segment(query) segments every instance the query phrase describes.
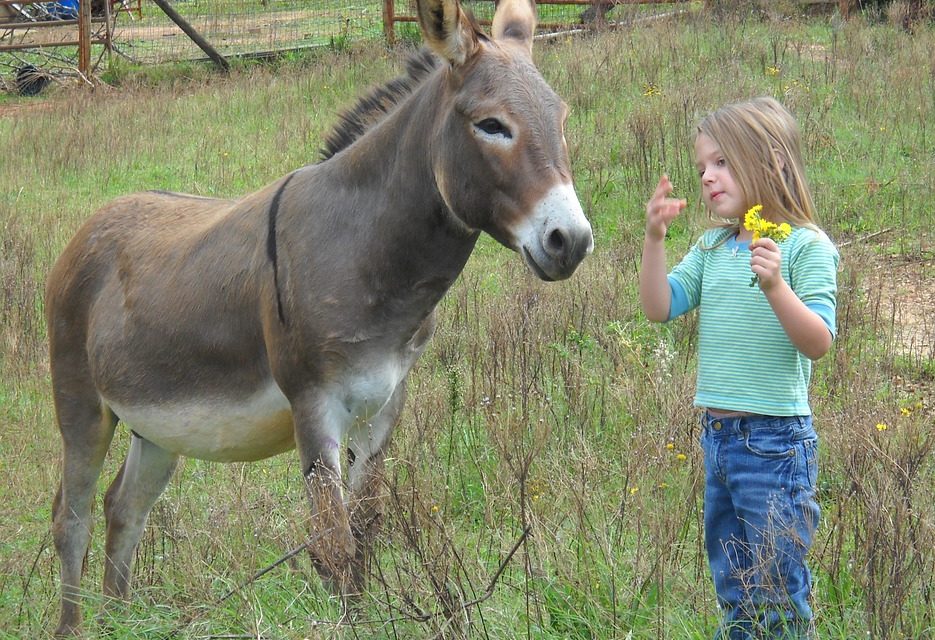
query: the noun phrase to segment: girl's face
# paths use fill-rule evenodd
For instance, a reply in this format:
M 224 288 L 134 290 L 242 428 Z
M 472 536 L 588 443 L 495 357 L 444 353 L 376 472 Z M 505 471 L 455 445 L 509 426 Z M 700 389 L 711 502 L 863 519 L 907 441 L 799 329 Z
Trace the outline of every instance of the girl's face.
M 708 209 L 718 217 L 731 220 L 741 218 L 748 209 L 746 197 L 735 181 L 726 160 L 716 142 L 706 134 L 699 134 L 695 141 L 695 156 L 702 187 L 702 198 Z

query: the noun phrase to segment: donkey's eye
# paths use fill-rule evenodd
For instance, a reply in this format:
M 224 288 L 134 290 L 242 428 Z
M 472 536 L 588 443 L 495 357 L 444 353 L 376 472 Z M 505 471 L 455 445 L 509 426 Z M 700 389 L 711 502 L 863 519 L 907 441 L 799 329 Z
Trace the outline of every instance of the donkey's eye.
M 509 129 L 500 121 L 494 118 L 486 118 L 475 124 L 474 126 L 486 134 L 494 136 L 501 136 L 507 138 L 512 138 L 512 135 Z

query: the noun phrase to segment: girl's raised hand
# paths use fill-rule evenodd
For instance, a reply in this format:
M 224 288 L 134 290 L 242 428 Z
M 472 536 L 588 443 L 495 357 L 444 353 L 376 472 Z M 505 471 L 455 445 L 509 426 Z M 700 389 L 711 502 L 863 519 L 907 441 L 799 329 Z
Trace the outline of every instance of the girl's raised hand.
M 667 175 L 663 173 L 652 196 L 646 204 L 646 233 L 651 239 L 658 240 L 664 239 L 669 224 L 687 205 L 686 200 L 667 197 L 674 189 Z

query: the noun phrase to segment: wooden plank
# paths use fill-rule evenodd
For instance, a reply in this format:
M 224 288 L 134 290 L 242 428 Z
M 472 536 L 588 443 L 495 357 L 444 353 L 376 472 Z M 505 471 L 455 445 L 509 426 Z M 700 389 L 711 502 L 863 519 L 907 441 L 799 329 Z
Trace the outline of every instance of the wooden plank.
M 33 22 L 27 22 L 5 23 L 0 22 L 0 30 L 12 30 L 42 28 L 69 26 L 77 25 L 80 22 L 76 19 L 68 20 L 45 21 Z M 106 18 L 102 17 L 94 17 L 90 20 L 92 24 L 105 24 Z
M 601 5 L 610 6 L 633 5 L 681 4 L 685 4 L 693 0 L 613 0 L 593 2 L 590 0 L 548 0 L 537 3 L 543 5 L 575 5 L 586 6 Z
M 600 6 L 609 9 L 615 6 L 627 5 L 631 6 L 640 5 L 674 5 L 685 4 L 693 0 L 538 0 L 536 5 L 595 6 Z M 418 23 L 418 18 L 414 15 L 394 15 L 394 0 L 384 0 L 384 7 L 383 12 L 385 37 L 388 45 L 392 45 L 395 40 L 395 23 Z M 578 26 L 584 29 L 590 28 L 588 25 L 573 25 L 569 23 L 537 23 L 537 29 L 546 30 L 566 29 L 573 26 Z M 490 26 L 490 20 L 478 20 L 481 25 Z M 495 3 L 499 0 L 482 0 Z M 843 0 L 828 0 L 832 1 L 845 1 Z
M 36 44 L 35 43 L 27 44 L 0 45 L 0 52 L 7 51 L 34 49 L 43 49 L 59 47 L 79 46 L 79 40 L 72 40 L 52 43 Z M 100 38 L 92 38 L 90 44 L 97 44 L 106 45 L 108 40 Z
M 213 46 L 198 33 L 166 0 L 153 0 L 153 1 L 187 36 L 220 68 L 225 71 L 228 71 L 230 66 L 227 60 L 216 51 Z

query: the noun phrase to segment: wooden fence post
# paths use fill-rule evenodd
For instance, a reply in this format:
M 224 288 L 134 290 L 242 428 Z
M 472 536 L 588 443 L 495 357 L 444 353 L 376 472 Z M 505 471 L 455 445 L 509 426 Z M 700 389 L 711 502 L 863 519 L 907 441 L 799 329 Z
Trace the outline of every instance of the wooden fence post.
M 388 46 L 391 46 L 395 44 L 394 9 L 394 0 L 384 0 L 383 7 L 383 21 L 385 38 Z
M 79 0 L 78 23 L 79 30 L 78 39 L 78 70 L 86 79 L 90 77 L 91 69 L 91 0 Z

